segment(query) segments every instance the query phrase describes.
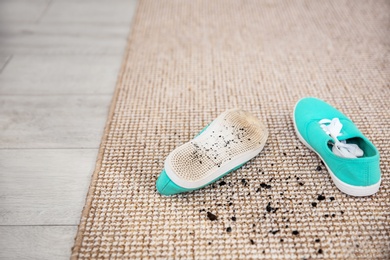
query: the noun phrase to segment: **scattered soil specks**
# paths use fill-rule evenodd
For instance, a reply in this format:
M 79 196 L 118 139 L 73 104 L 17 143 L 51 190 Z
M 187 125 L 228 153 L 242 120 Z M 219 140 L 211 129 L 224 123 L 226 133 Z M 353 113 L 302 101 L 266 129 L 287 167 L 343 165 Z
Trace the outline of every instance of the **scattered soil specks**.
M 315 202 L 313 202 L 311 203 L 312 207 L 317 207 L 317 203 Z
M 221 181 L 220 183 L 219 181 L 219 186 L 227 185 L 226 184 L 226 182 L 225 181 Z
M 210 212 L 207 212 L 207 216 L 209 219 L 209 220 L 213 221 L 217 220 L 217 216 Z
M 256 242 L 252 239 L 250 239 L 250 242 L 253 246 L 255 243 Z
M 232 221 L 236 221 L 236 217 L 233 216 L 231 219 Z
M 270 189 L 272 186 L 267 184 L 263 182 L 260 184 L 261 189 L 262 188 Z
M 269 212 L 275 213 L 279 208 L 275 208 L 271 207 L 271 202 L 269 202 L 266 207 L 266 211 Z
M 321 171 L 322 169 L 322 167 L 321 166 L 317 166 L 316 169 L 317 171 Z
M 299 235 L 299 231 L 295 230 L 291 232 L 293 233 L 291 234 L 295 235 Z
M 227 227 L 226 232 L 230 233 L 232 230 L 232 228 L 231 227 Z
M 320 201 L 325 200 L 326 197 L 324 195 L 320 194 L 321 195 L 318 195 L 317 199 Z

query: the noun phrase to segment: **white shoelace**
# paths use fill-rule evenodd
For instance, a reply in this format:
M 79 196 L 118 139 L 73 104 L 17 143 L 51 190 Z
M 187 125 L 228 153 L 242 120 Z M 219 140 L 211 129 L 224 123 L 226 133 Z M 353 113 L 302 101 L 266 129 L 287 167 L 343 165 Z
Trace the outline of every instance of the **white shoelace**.
M 343 126 L 340 121 L 339 118 L 334 118 L 331 120 L 327 119 L 323 119 L 319 121 L 319 123 L 321 127 L 327 134 L 333 138 L 334 142 L 334 144 L 332 150 L 337 156 L 345 158 L 355 158 L 363 156 L 364 152 L 360 149 L 358 145 L 354 144 L 348 144 L 345 140 L 341 141 L 339 141 L 337 137 L 342 135 L 341 130 Z

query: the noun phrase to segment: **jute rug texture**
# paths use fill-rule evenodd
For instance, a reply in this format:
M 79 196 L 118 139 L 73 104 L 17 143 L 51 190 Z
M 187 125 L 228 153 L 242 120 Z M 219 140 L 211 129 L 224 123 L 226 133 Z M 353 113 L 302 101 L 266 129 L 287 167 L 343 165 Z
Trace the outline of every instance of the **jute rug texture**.
M 149 0 L 140 2 L 133 25 L 101 147 L 72 254 L 73 259 L 343 259 L 390 259 L 390 20 L 390 1 L 236 1 L 232 0 L 176 1 L 157 1 Z M 160 196 L 155 190 L 155 181 L 163 167 L 165 157 L 176 147 L 190 140 L 205 126 L 225 110 L 237 107 L 251 112 L 266 122 L 270 133 L 265 149 L 242 168 L 230 174 L 213 185 L 195 192 L 169 197 Z M 314 96 L 325 100 L 348 115 L 379 149 L 381 156 L 382 184 L 379 192 L 374 196 L 361 198 L 345 195 L 336 188 L 320 159 L 300 142 L 294 132 L 292 114 L 295 104 L 301 97 Z M 210 213 L 218 218 L 210 221 Z

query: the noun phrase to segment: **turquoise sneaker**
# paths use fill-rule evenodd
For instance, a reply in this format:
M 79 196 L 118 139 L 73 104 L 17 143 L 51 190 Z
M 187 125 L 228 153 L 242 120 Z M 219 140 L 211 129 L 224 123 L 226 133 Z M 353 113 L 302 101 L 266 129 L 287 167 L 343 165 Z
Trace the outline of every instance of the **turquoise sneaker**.
M 344 193 L 354 196 L 366 196 L 374 194 L 380 189 L 381 177 L 379 162 L 379 153 L 376 147 L 363 135 L 349 118 L 333 107 L 320 99 L 309 97 L 298 101 L 295 107 L 293 117 L 294 124 L 297 135 L 301 142 L 317 154 L 325 164 L 336 186 Z
M 164 195 L 171 195 L 196 190 L 214 182 L 230 172 L 239 168 L 262 151 L 268 136 L 268 131 L 265 125 L 257 118 L 248 112 L 238 109 L 234 109 L 225 111 L 204 129 L 192 140 L 182 145 L 171 152 L 165 161 L 164 168 L 157 180 L 156 185 L 158 192 Z

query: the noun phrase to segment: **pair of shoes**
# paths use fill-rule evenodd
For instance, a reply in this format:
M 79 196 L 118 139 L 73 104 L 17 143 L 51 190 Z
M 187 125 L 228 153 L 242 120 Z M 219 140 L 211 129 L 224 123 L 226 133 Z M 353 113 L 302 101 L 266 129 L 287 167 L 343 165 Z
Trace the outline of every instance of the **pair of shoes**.
M 248 161 L 260 153 L 264 146 L 268 137 L 268 131 L 264 123 L 248 112 L 239 109 L 227 110 L 201 131 L 195 138 L 172 151 L 165 161 L 164 168 L 156 183 L 157 191 L 164 195 L 171 195 L 196 190 L 214 182 L 231 172 L 241 167 Z M 302 98 L 295 106 L 293 118 L 295 128 L 298 138 L 309 148 L 318 154 L 325 164 L 336 186 L 344 193 L 355 196 L 368 196 L 377 192 L 380 185 L 379 153 L 375 146 L 361 133 L 349 118 L 325 102 L 316 98 Z

